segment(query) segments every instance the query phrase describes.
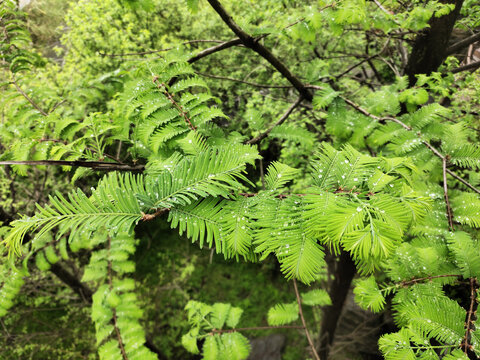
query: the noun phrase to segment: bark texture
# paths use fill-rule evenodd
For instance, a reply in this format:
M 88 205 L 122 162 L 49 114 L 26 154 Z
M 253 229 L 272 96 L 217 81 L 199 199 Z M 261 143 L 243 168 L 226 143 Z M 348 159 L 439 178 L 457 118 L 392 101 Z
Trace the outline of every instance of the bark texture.
M 404 74 L 408 76 L 410 86 L 414 85 L 416 81 L 415 75 L 420 74 L 429 74 L 434 71 L 436 71 L 446 58 L 449 41 L 455 23 L 458 17 L 464 0 L 442 0 L 441 3 L 455 4 L 455 9 L 447 15 L 440 17 L 432 17 L 429 23 L 430 27 L 424 30 L 424 32 L 418 35 L 413 45 L 412 50 Z

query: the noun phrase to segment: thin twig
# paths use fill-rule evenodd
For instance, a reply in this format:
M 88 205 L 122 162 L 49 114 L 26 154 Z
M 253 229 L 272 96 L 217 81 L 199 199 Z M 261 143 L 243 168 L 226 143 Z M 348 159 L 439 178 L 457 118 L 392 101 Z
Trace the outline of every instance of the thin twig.
M 262 185 L 262 189 L 265 190 L 266 188 L 264 172 L 263 165 L 263 159 L 261 156 L 259 160 L 260 174 Z
M 217 52 L 234 46 L 241 45 L 242 43 L 241 39 L 236 38 L 222 43 L 218 45 L 203 50 L 196 55 L 190 58 L 187 62 L 191 64 L 207 56 Z
M 120 350 L 121 350 L 122 357 L 124 360 L 128 360 L 128 359 L 124 346 L 119 329 L 118 330 L 117 317 L 115 306 L 112 309 L 112 315 L 113 325 L 117 338 Z M 110 291 L 113 291 L 112 268 L 112 263 L 109 259 L 108 264 L 108 282 Z M 111 239 L 109 235 L 108 240 L 108 249 L 107 247 L 108 254 L 110 254 L 111 248 Z M 110 257 L 110 255 L 107 256 Z
M 214 329 L 209 333 L 210 335 L 226 333 L 230 333 L 242 331 L 250 331 L 261 330 L 282 329 L 304 329 L 304 327 L 303 326 L 295 325 L 281 325 L 277 326 L 269 326 L 247 327 L 243 328 L 227 329 Z
M 380 10 L 381 10 L 385 13 L 389 15 L 394 15 L 393 11 L 390 11 L 388 10 L 384 7 L 383 6 L 378 0 L 372 0 Z
M 72 161 L 60 160 L 53 160 L 19 161 L 9 161 L 0 161 L 0 165 L 28 165 L 39 166 L 43 165 L 50 166 L 62 166 L 83 167 L 90 168 L 95 170 L 104 171 L 128 171 L 141 172 L 145 169 L 144 165 L 139 165 L 121 164 L 105 162 L 97 161 L 90 161 L 76 160 Z
M 379 122 L 390 121 L 394 122 L 402 126 L 406 131 L 412 131 L 413 129 L 409 126 L 398 119 L 391 117 L 380 117 L 370 113 L 366 110 L 357 104 L 350 100 L 342 96 L 340 96 L 346 103 L 358 111 L 367 116 Z M 460 177 L 450 170 L 446 168 L 446 172 L 465 185 L 480 195 L 480 190 L 475 187 Z M 436 148 L 426 141 L 421 142 L 435 154 L 438 157 L 443 161 L 444 157 Z M 323 89 L 322 87 L 313 85 L 308 85 L 308 87 L 315 89 Z
M 451 277 L 461 277 L 461 275 L 455 274 L 442 274 L 444 275 L 439 275 L 426 277 L 413 279 L 411 280 L 403 281 L 398 284 L 403 287 L 404 287 L 421 282 L 426 281 L 430 281 L 434 279 L 440 278 Z
M 191 130 L 196 130 L 196 126 L 193 125 L 190 118 L 188 117 L 187 113 L 180 104 L 177 103 L 169 92 L 167 88 L 166 84 L 158 82 L 158 77 L 154 76 L 153 81 L 157 86 L 158 89 L 163 92 L 163 93 L 168 99 L 176 108 L 184 119 L 186 123 L 187 123 Z
M 17 82 L 15 78 L 13 78 L 12 81 L 13 84 L 19 93 L 38 111 L 44 116 L 48 116 L 48 114 L 37 104 L 21 89 Z
M 161 208 L 156 210 L 156 212 L 152 214 L 146 214 L 142 212 L 142 216 L 141 220 L 144 221 L 150 221 L 170 211 L 170 208 Z
M 478 306 L 476 296 L 476 292 L 478 288 L 478 283 L 476 278 L 470 278 L 470 305 L 466 315 L 465 326 L 465 334 L 463 339 L 460 345 L 460 347 L 469 358 L 478 358 L 476 357 L 470 357 L 470 355 L 476 355 L 473 351 L 473 346 L 471 343 L 471 333 L 475 330 L 476 310 Z
M 196 74 L 202 76 L 216 79 L 225 80 L 242 83 L 256 87 L 265 88 L 274 88 L 285 89 L 292 88 L 292 86 L 290 85 L 270 85 L 260 84 L 252 82 L 242 80 L 228 77 L 214 75 L 210 74 L 202 73 L 197 71 Z
M 480 194 L 480 189 L 478 189 L 469 183 L 453 172 L 447 168 L 447 173 L 459 181 L 472 190 L 479 194 Z
M 365 63 L 365 62 L 369 62 L 373 59 L 381 55 L 387 48 L 390 41 L 390 37 L 389 37 L 382 48 L 378 53 L 371 55 L 365 58 L 361 61 L 353 65 L 343 72 L 335 77 L 337 80 L 357 67 Z
M 178 48 L 178 45 L 172 47 L 161 49 L 144 51 L 120 54 L 108 54 L 100 52 L 101 57 L 102 56 L 109 57 L 116 57 L 135 56 L 151 54 L 168 51 Z M 205 40 L 200 39 L 196 40 L 192 40 L 181 43 L 180 45 L 187 45 L 197 43 L 225 43 L 225 41 L 219 40 Z
M 64 99 L 56 103 L 53 107 L 49 112 L 49 114 L 53 113 L 58 107 L 67 101 L 68 100 Z
M 453 217 L 452 210 L 449 199 L 448 194 L 447 174 L 446 169 L 447 171 L 447 157 L 443 157 L 442 159 L 443 177 L 443 182 L 444 196 L 446 207 L 449 229 L 454 232 Z
M 296 76 L 268 49 L 256 39 L 244 31 L 232 18 L 218 0 L 207 0 L 212 7 L 219 15 L 228 27 L 235 33 L 245 46 L 256 52 L 266 60 L 289 81 L 306 100 L 311 101 L 313 96 L 303 82 Z
M 309 333 L 308 329 L 303 313 L 301 299 L 298 290 L 297 284 L 295 279 L 293 279 L 293 283 L 296 297 L 299 309 L 299 313 L 303 326 L 307 339 L 311 348 L 312 353 L 314 356 L 316 360 L 320 360 L 320 358 L 316 350 L 315 346 L 311 337 Z
M 269 135 L 270 132 L 277 126 L 281 125 L 289 116 L 297 106 L 301 103 L 303 99 L 301 95 L 296 101 L 296 102 L 292 104 L 282 116 L 279 120 L 270 127 L 267 130 L 256 137 L 251 139 L 244 143 L 251 145 L 259 142 Z

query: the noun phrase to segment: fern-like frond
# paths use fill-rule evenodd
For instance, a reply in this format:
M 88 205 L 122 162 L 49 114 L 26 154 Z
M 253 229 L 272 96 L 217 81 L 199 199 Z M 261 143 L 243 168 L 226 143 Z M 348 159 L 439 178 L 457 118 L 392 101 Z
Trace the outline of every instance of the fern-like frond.
M 198 241 L 201 249 L 206 243 L 210 248 L 214 246 L 218 254 L 221 252 L 226 253 L 224 235 L 223 235 L 221 219 L 223 215 L 222 210 L 226 204 L 227 200 L 220 200 L 217 198 L 207 198 L 207 199 L 194 202 L 188 205 L 176 207 L 170 210 L 168 220 L 171 224 L 172 228 L 178 228 L 181 236 L 185 231 L 187 236 L 194 242 Z
M 106 176 L 97 189 L 93 193 L 91 198 L 87 197 L 80 189 L 69 194 L 66 199 L 60 193 L 49 197 L 50 204 L 43 206 L 37 205 L 37 213 L 32 217 L 25 217 L 12 223 L 12 230 L 4 241 L 8 247 L 11 254 L 20 254 L 22 241 L 27 232 L 39 230 L 36 236 L 40 237 L 55 227 L 66 225 L 69 227 L 62 227 L 62 234 L 70 229 L 70 238 L 74 237 L 77 232 L 91 232 L 100 227 L 108 227 L 112 232 L 127 231 L 142 217 L 139 205 L 134 193 L 125 191 L 125 188 L 137 188 L 142 187 L 133 175 L 120 175 L 113 173 Z
M 422 335 L 423 338 L 434 338 L 441 343 L 454 344 L 460 344 L 461 341 L 465 334 L 464 326 L 465 314 L 465 310 L 456 302 L 446 297 L 437 297 L 433 298 L 418 298 L 415 304 L 411 303 L 406 311 L 410 327 L 416 332 Z
M 299 171 L 296 169 L 284 164 L 277 162 L 272 162 L 267 169 L 267 174 L 265 177 L 266 188 L 269 190 L 276 190 L 295 178 Z
M 301 295 L 302 301 L 303 304 L 311 306 L 323 306 L 330 305 L 332 304 L 331 299 L 327 291 L 323 289 L 315 289 L 306 293 L 302 293 Z
M 243 188 L 239 180 L 248 181 L 243 174 L 246 164 L 242 155 L 228 152 L 221 152 L 214 149 L 210 149 L 192 158 L 186 158 L 171 168 L 168 167 L 157 175 L 152 174 L 146 178 L 145 183 L 146 192 L 138 195 L 143 207 L 147 209 L 169 208 L 179 205 L 187 205 L 201 197 L 214 196 L 231 197 L 231 192 Z
M 463 144 L 451 149 L 448 155 L 450 155 L 450 161 L 454 164 L 460 167 L 467 168 L 476 169 L 480 169 L 480 147 L 474 144 Z
M 474 240 L 465 232 L 457 232 L 448 237 L 448 245 L 454 256 L 455 262 L 462 272 L 463 277 L 467 278 L 480 276 L 480 253 L 478 241 Z
M 259 253 L 263 253 L 263 258 L 272 252 L 276 255 L 281 265 L 281 269 L 287 278 L 296 278 L 305 283 L 309 283 L 315 280 L 323 267 L 325 266 L 323 250 L 316 238 L 308 231 L 308 227 L 303 218 L 304 205 L 302 197 L 292 196 L 284 199 L 273 199 L 260 201 L 255 209 L 257 216 L 256 226 L 257 230 L 254 243 L 256 247 L 255 252 Z
M 385 298 L 378 286 L 374 277 L 370 276 L 357 282 L 355 288 L 354 287 L 355 300 L 362 308 L 371 310 L 374 312 L 379 312 L 384 308 L 385 304 Z
M 340 93 L 334 90 L 329 86 L 325 85 L 321 90 L 316 91 L 315 96 L 313 100 L 313 106 L 318 109 L 324 109 L 331 104 Z
M 267 320 L 270 326 L 276 326 L 285 325 L 297 320 L 299 316 L 299 310 L 297 302 L 286 304 L 278 304 L 273 307 L 269 308 Z
M 451 110 L 440 105 L 441 104 L 433 103 L 421 107 L 421 108 L 412 114 L 407 116 L 406 121 L 414 128 L 420 130 L 431 124 L 435 122 L 440 123 L 443 118 L 450 116 Z

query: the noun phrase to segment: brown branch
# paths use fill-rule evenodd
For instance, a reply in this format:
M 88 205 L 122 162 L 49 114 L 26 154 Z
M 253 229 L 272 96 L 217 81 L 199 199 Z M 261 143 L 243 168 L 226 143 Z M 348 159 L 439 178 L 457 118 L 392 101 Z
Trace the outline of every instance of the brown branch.
M 190 128 L 192 130 L 196 130 L 196 126 L 193 125 L 190 118 L 188 117 L 187 113 L 180 104 L 177 103 L 174 99 L 172 93 L 171 95 L 167 89 L 167 88 L 166 84 L 162 83 L 159 82 L 157 77 L 155 76 L 153 79 L 153 81 L 156 85 L 159 90 L 167 97 L 169 101 L 173 104 Z
M 64 99 L 60 101 L 55 104 L 49 112 L 50 115 L 52 113 L 61 105 L 65 103 L 68 100 Z
M 403 287 L 404 287 L 421 282 L 426 281 L 430 281 L 434 279 L 440 278 L 451 277 L 461 277 L 461 275 L 455 274 L 442 274 L 444 275 L 439 275 L 426 277 L 413 279 L 411 280 L 403 281 L 398 284 Z
M 480 32 L 477 33 L 466 38 L 452 45 L 446 49 L 446 53 L 447 55 L 451 55 L 455 53 L 459 50 L 463 48 L 468 46 L 473 43 L 480 40 Z
M 340 96 L 345 102 L 356 110 L 369 117 L 379 122 L 390 121 L 394 122 L 402 126 L 406 131 L 412 131 L 413 129 L 409 126 L 398 119 L 391 117 L 380 117 L 370 113 L 359 105 L 348 99 L 342 96 Z M 480 195 L 480 190 L 475 187 L 460 177 L 450 170 L 446 168 L 446 173 L 450 174 L 453 177 Z M 432 151 L 432 153 L 438 157 L 443 161 L 445 157 L 434 147 L 426 141 L 421 140 L 423 144 Z M 313 85 L 307 85 L 311 88 L 316 89 L 323 89 L 322 87 Z
M 191 64 L 207 56 L 222 50 L 238 45 L 242 44 L 241 40 L 237 38 L 238 39 L 233 39 L 229 41 L 224 42 L 220 44 L 206 49 L 200 52 L 196 55 L 190 58 L 187 62 Z
M 375 115 L 370 113 L 359 105 L 348 99 L 342 96 L 340 96 L 346 103 L 358 111 L 367 116 L 379 122 L 391 121 L 396 123 L 400 125 L 405 129 L 409 131 L 413 130 L 412 129 L 412 128 L 401 121 L 395 118 L 391 117 L 379 117 Z M 310 85 L 310 87 L 318 89 L 322 89 L 322 87 L 321 87 Z
M 453 172 L 447 168 L 446 171 L 446 172 L 459 181 L 472 190 L 479 194 L 480 194 L 480 189 L 478 189 L 469 183 Z
M 361 61 L 353 65 L 349 68 L 340 74 L 334 77 L 337 80 L 357 67 L 365 63 L 366 62 L 371 62 L 371 60 L 381 55 L 387 48 L 390 41 L 390 38 L 388 38 L 381 50 L 377 53 L 369 56 L 365 58 Z
M 320 358 L 316 350 L 315 346 L 311 337 L 309 333 L 307 325 L 304 317 L 302 308 L 301 299 L 298 291 L 297 284 L 295 279 L 293 279 L 293 283 L 296 297 L 299 309 L 299 313 L 303 326 L 307 339 L 311 348 L 312 353 L 314 357 L 316 360 L 320 360 Z
M 443 180 L 444 198 L 445 200 L 447 215 L 448 222 L 450 231 L 454 231 L 453 218 L 452 208 L 451 207 L 448 195 L 447 173 L 446 171 L 447 167 L 447 157 L 442 157 Z
M 12 80 L 12 83 L 20 94 L 38 111 L 44 116 L 48 116 L 48 115 L 43 109 L 39 107 L 39 105 L 34 102 L 20 87 L 16 81 L 14 77 Z
M 241 39 L 237 38 L 222 43 L 216 46 L 211 47 L 204 50 L 199 53 L 188 60 L 190 64 L 216 52 L 238 45 L 244 46 Z M 304 20 L 304 17 L 284 27 L 284 29 L 291 27 L 300 22 Z M 256 37 L 255 40 L 256 42 L 270 35 L 269 33 Z M 325 8 L 330 7 L 335 5 L 331 4 L 324 7 Z
M 122 357 L 124 360 L 128 360 L 128 359 L 123 343 L 117 322 L 116 308 L 114 306 L 112 309 L 112 313 L 113 325 L 118 341 L 119 346 L 121 351 Z M 109 291 L 113 291 L 112 268 L 112 263 L 109 259 L 108 264 L 108 277 Z M 107 250 L 109 255 L 108 254 L 108 258 L 110 256 L 111 246 L 111 239 L 109 235 L 108 237 L 108 246 Z
M 274 88 L 285 89 L 292 88 L 292 86 L 290 85 L 270 85 L 260 84 L 252 82 L 242 80 L 228 77 L 214 75 L 198 72 L 195 73 L 201 76 L 217 79 L 231 81 L 235 82 L 242 83 L 256 87 L 265 88 Z
M 156 212 L 152 214 L 146 214 L 142 212 L 142 216 L 141 220 L 144 221 L 150 221 L 170 211 L 170 209 L 168 208 L 161 208 L 156 210 Z
M 269 326 L 247 327 L 243 328 L 227 329 L 212 329 L 212 331 L 208 334 L 210 335 L 226 333 L 230 333 L 242 331 L 250 331 L 261 330 L 282 329 L 304 329 L 304 326 L 292 325 L 281 325 L 277 326 Z
M 470 359 L 478 359 L 473 350 L 473 346 L 471 343 L 471 333 L 475 330 L 476 312 L 478 304 L 476 297 L 476 293 L 479 285 L 476 278 L 470 278 L 470 305 L 466 315 L 465 326 L 465 333 L 464 338 L 459 346 Z
M 90 161 L 76 160 L 72 161 L 60 160 L 44 160 L 14 161 L 9 160 L 5 161 L 0 161 L 0 165 L 28 165 L 39 166 L 43 165 L 50 166 L 62 166 L 83 167 L 90 168 L 94 170 L 103 171 L 126 171 L 141 172 L 145 169 L 145 165 L 139 165 L 121 164 L 105 162 L 97 161 Z
M 59 263 L 51 264 L 50 271 L 55 275 L 75 293 L 79 295 L 86 303 L 91 304 L 92 302 L 92 297 L 93 293 L 91 289 L 84 284 L 77 278 L 68 271 L 62 266 Z
M 394 15 L 394 12 L 386 9 L 378 0 L 372 0 L 378 8 L 384 12 L 385 13 L 389 15 Z
M 177 46 L 173 46 L 168 48 L 153 50 L 144 51 L 120 54 L 110 54 L 99 52 L 100 55 L 106 57 L 116 57 L 135 56 L 151 54 L 172 50 L 177 48 Z M 200 39 L 196 40 L 192 40 L 181 43 L 181 45 L 186 45 L 196 43 L 224 43 L 224 41 L 220 40 L 205 40 Z
M 257 39 L 246 33 L 243 29 L 239 27 L 218 0 L 207 0 L 212 7 L 219 15 L 225 23 L 238 37 L 245 46 L 256 52 L 266 60 L 290 82 L 294 86 L 304 99 L 308 101 L 312 101 L 312 95 L 304 83 L 289 70 L 271 51 L 261 44 Z
M 256 137 L 249 140 L 244 143 L 250 145 L 255 144 L 259 142 L 269 135 L 270 132 L 277 126 L 281 125 L 289 116 L 293 111 L 303 100 L 302 96 L 300 96 L 296 101 L 296 102 L 291 105 L 278 121 L 268 128 L 267 130 Z
M 450 72 L 454 74 L 457 73 L 468 70 L 475 70 L 479 68 L 480 68 L 480 59 L 479 61 L 473 62 L 469 64 L 462 66 L 461 66 L 450 71 Z

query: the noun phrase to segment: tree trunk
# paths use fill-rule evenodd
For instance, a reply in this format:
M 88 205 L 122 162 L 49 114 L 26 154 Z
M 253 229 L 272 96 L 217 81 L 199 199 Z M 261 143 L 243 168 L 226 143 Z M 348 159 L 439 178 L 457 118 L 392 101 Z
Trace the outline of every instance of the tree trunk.
M 426 29 L 422 33 L 418 35 L 413 45 L 412 50 L 407 65 L 405 69 L 405 73 L 408 77 L 410 86 L 415 84 L 417 74 L 429 74 L 434 71 L 436 71 L 446 58 L 447 54 L 448 43 L 455 23 L 457 19 L 464 0 L 442 0 L 443 3 L 455 4 L 455 9 L 447 15 L 438 18 L 434 16 L 430 19 L 429 23 L 430 27 Z
M 329 287 L 329 294 L 332 301 L 332 305 L 325 308 L 323 313 L 320 336 L 319 356 L 323 360 L 328 359 L 329 350 L 333 342 L 337 325 L 353 278 L 356 272 L 356 267 L 348 252 L 342 251 L 338 260 L 333 259 L 328 263 L 329 272 L 328 270 L 329 276 L 333 277 Z

